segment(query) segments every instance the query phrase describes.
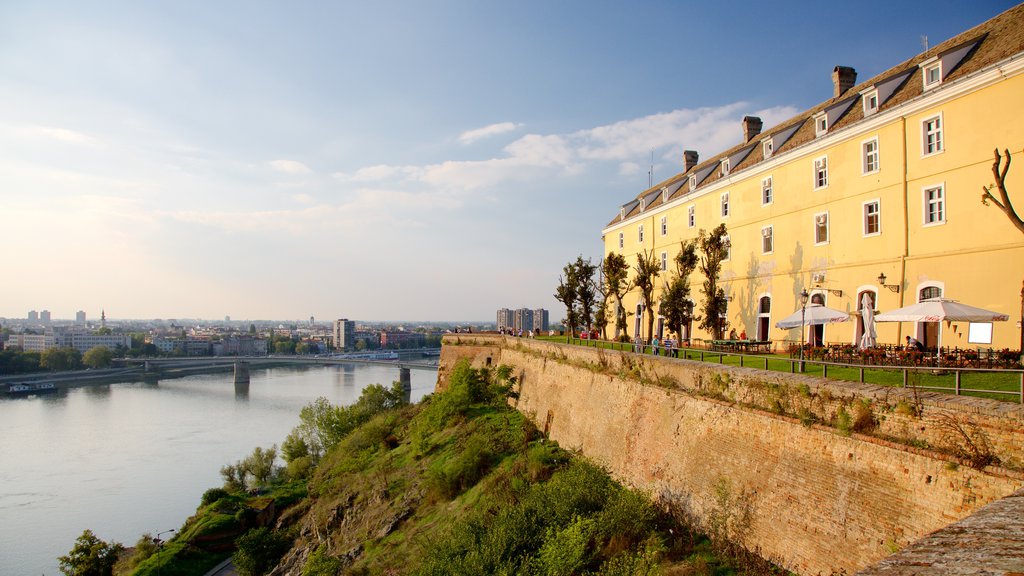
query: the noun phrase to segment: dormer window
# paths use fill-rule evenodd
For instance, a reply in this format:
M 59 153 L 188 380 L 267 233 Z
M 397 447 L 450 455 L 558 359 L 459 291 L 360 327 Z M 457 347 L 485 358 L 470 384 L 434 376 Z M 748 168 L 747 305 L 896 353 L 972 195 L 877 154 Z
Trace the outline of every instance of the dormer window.
M 623 207 L 620 207 L 620 219 L 625 219 L 626 215 L 626 209 L 623 205 Z
M 815 129 L 816 137 L 822 136 L 826 134 L 828 129 L 828 120 L 826 114 L 823 112 L 814 118 L 815 124 Z
M 762 146 L 763 156 L 765 159 L 770 158 L 773 152 L 773 143 L 771 139 L 767 139 L 762 142 Z
M 663 187 L 661 190 L 662 199 L 662 203 L 666 203 L 668 200 L 669 192 L 667 187 Z
M 643 212 L 646 208 L 646 199 L 644 198 L 643 197 L 640 201 L 640 211 Z
M 879 103 L 878 94 L 877 90 L 872 90 L 864 94 L 863 99 L 863 107 L 864 117 L 869 116 L 877 112 Z
M 689 187 L 691 191 L 695 190 L 697 186 L 697 184 L 696 175 L 691 175 L 689 178 Z
M 721 160 L 721 171 L 723 176 L 728 175 L 730 171 L 730 165 L 729 158 L 725 158 Z
M 923 80 L 923 88 L 926 90 L 933 88 L 941 83 L 942 79 L 942 70 L 941 61 L 937 57 L 933 59 L 921 64 Z

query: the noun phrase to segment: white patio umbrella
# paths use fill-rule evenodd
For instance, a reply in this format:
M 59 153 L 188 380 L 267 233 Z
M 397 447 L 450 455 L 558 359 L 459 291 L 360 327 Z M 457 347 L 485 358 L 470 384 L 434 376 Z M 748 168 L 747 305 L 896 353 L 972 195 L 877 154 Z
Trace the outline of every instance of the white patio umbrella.
M 776 327 L 783 329 L 789 329 L 801 327 L 801 325 L 816 325 L 833 323 L 838 322 L 844 322 L 849 320 L 849 314 L 845 312 L 826 307 L 820 304 L 813 303 L 807 305 L 805 310 L 798 309 L 792 314 L 776 323 Z
M 912 305 L 879 314 L 874 318 L 878 322 L 937 322 L 941 321 L 982 322 L 1005 321 L 1010 320 L 1008 315 L 963 304 L 955 300 L 943 298 L 931 298 Z
M 957 301 L 940 297 L 923 300 L 916 304 L 879 314 L 874 318 L 878 322 L 939 322 L 944 320 L 948 322 L 982 322 L 1005 321 L 1010 320 L 1008 315 L 963 304 Z
M 865 292 L 862 297 L 861 308 L 861 314 L 863 322 L 863 333 L 859 345 L 861 350 L 872 347 L 876 344 L 877 333 L 875 325 L 875 319 L 872 300 L 869 294 Z

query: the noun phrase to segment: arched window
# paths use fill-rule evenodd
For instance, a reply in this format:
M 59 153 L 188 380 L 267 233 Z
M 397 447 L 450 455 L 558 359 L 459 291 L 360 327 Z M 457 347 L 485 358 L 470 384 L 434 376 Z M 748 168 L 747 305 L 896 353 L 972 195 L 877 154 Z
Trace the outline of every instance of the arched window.
M 932 298 L 937 298 L 942 296 L 942 291 L 940 287 L 934 286 L 928 286 L 920 290 L 919 301 Z
M 769 314 L 771 306 L 771 298 L 768 296 L 762 296 L 759 301 L 759 314 Z

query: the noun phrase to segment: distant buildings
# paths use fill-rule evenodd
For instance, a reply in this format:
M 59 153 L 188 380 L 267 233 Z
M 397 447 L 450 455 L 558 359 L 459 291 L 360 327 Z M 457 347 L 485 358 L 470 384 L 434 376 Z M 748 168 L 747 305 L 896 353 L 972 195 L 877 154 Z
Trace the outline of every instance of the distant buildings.
M 538 332 L 547 331 L 549 328 L 549 314 L 546 309 L 540 308 L 534 310 L 523 308 L 512 310 L 505 308 L 497 310 L 496 321 L 498 331 L 512 331 L 517 332 L 520 330 L 527 332 L 531 331 Z
M 425 346 L 426 335 L 418 332 L 396 331 L 380 331 L 380 344 L 381 348 L 416 348 Z
M 80 324 L 84 325 L 86 322 L 86 315 L 85 311 L 79 310 L 76 314 L 76 324 Z
M 29 310 L 27 317 L 27 321 L 33 323 L 37 323 L 39 320 L 39 315 L 37 311 L 35 310 L 31 310 L 30 312 Z
M 43 310 L 40 314 L 40 322 L 45 325 L 49 325 L 51 322 L 51 314 L 49 310 Z
M 355 322 L 347 319 L 339 319 L 334 321 L 333 328 L 333 337 L 334 347 L 339 350 L 353 350 L 355 347 Z
M 132 342 L 130 334 L 94 334 L 82 332 L 72 331 L 68 332 L 57 333 L 54 337 L 54 344 L 59 347 L 68 347 L 73 348 L 83 353 L 95 347 L 104 346 L 112 350 L 122 347 L 127 349 L 131 348 Z

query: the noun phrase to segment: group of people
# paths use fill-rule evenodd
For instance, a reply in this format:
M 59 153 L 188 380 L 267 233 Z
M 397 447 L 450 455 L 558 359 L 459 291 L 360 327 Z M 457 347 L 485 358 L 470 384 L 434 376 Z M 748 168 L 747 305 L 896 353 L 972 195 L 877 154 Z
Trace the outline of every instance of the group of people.
M 651 353 L 655 355 L 660 355 L 663 349 L 664 355 L 668 356 L 672 355 L 675 348 L 675 341 L 671 339 L 666 339 L 662 340 L 655 336 L 651 339 Z M 644 339 L 638 335 L 634 338 L 633 347 L 633 351 L 637 353 L 644 353 L 646 346 Z
M 734 327 L 729 333 L 729 340 L 747 340 L 747 335 L 744 328 L 738 336 Z

